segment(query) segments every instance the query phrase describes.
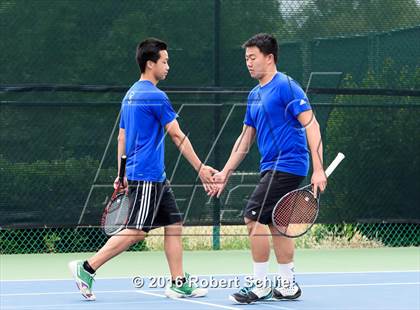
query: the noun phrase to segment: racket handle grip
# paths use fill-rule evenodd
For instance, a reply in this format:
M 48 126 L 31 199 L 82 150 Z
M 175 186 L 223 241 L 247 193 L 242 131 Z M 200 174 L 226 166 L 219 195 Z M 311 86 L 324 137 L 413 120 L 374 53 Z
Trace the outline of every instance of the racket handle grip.
M 325 173 L 327 177 L 328 178 L 332 173 L 335 169 L 345 157 L 345 155 L 344 154 L 340 152 L 333 161 L 328 167 L 325 171 Z
M 120 168 L 119 175 L 120 183 L 123 184 L 124 177 L 125 175 L 126 161 L 127 159 L 126 155 L 122 155 L 121 158 L 120 164 Z

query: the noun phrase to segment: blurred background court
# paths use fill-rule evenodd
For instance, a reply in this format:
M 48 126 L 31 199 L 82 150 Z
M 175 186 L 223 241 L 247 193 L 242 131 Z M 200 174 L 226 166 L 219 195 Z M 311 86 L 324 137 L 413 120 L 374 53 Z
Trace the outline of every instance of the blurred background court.
M 411 279 L 400 279 L 393 273 L 382 273 L 390 279 L 375 279 L 372 283 L 393 283 L 417 292 L 420 278 L 420 128 L 420 0 L 355 0 L 343 1 L 313 0 L 223 0 L 95 1 L 5 0 L 0 2 L 0 285 L 3 307 L 22 308 L 39 302 L 28 298 L 28 304 L 17 304 L 13 294 L 22 289 L 11 280 L 70 279 L 65 262 L 75 257 L 86 257 L 101 247 L 107 239 L 98 226 L 116 174 L 115 160 L 120 102 L 129 86 L 138 79 L 138 68 L 134 59 L 136 43 L 151 35 L 169 43 L 170 71 L 167 79 L 158 85 L 167 92 L 180 116 L 179 120 L 201 159 L 217 169 L 222 168 L 241 129 L 248 91 L 256 84 L 247 73 L 241 43 L 258 32 L 273 33 L 280 42 L 278 69 L 298 81 L 307 92 L 321 127 L 327 164 L 340 150 L 347 157 L 331 178 L 326 193 L 322 196 L 320 215 L 316 224 L 308 234 L 297 240 L 297 271 L 302 273 L 398 271 Z M 251 273 L 249 249 L 241 212 L 258 179 L 259 154 L 255 145 L 229 183 L 221 200 L 207 198 L 193 171 L 168 138 L 166 144 L 166 172 L 172 183 L 185 223 L 186 269 L 194 273 L 242 275 Z M 99 277 L 130 277 L 140 274 L 166 275 L 161 230 L 155 230 L 148 239 L 113 261 L 98 273 Z M 411 302 L 404 304 L 366 302 L 371 309 L 418 309 L 420 296 L 418 292 L 410 295 Z M 310 292 L 303 305 L 283 305 L 283 308 L 328 308 L 326 304 L 311 304 Z M 363 309 L 359 304 L 348 304 L 334 308 Z M 371 293 L 382 295 L 380 286 L 372 286 L 379 290 Z M 136 271 L 126 267 L 137 263 Z M 53 305 L 63 304 L 59 298 Z

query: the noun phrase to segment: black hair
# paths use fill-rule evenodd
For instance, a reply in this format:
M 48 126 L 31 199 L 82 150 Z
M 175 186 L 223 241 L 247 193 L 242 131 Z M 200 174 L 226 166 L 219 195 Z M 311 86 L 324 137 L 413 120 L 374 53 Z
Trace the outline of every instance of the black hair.
M 253 47 L 258 47 L 261 52 L 265 55 L 273 54 L 275 64 L 276 62 L 277 64 L 278 52 L 278 45 L 277 41 L 275 37 L 269 34 L 264 33 L 260 33 L 255 35 L 251 38 L 246 41 L 242 46 L 242 48 Z
M 146 68 L 147 61 L 152 61 L 156 63 L 160 59 L 160 54 L 159 52 L 163 50 L 167 50 L 167 45 L 165 42 L 155 38 L 148 38 L 138 44 L 136 52 L 136 60 L 141 72 L 144 73 Z

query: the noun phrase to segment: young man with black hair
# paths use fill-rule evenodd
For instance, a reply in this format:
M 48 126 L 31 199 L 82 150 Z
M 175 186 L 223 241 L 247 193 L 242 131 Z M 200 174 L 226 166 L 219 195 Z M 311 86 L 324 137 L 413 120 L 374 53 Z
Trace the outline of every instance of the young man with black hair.
M 120 167 L 120 159 L 123 154 L 127 155 L 126 176 L 123 186 L 128 192 L 130 204 L 129 219 L 125 229 L 110 238 L 104 246 L 92 257 L 85 261 L 74 261 L 69 263 L 69 267 L 83 296 L 89 300 L 95 300 L 95 296 L 92 290 L 92 285 L 94 276 L 99 267 L 134 244 L 143 240 L 151 229 L 164 227 L 164 247 L 172 279 L 172 284 L 168 285 L 165 292 L 166 296 L 173 298 L 186 297 L 199 297 L 207 295 L 207 290 L 190 283 L 188 274 L 184 273 L 182 259 L 182 218 L 175 201 L 175 197 L 165 174 L 164 157 L 164 144 L 165 130 L 180 151 L 198 173 L 206 191 L 214 189 L 212 177 L 217 171 L 201 162 L 194 150 L 187 136 L 182 132 L 176 119 L 177 115 L 173 108 L 167 95 L 155 86 L 158 82 L 165 79 L 169 70 L 169 58 L 166 43 L 158 39 L 150 38 L 140 43 L 137 48 L 136 57 L 141 73 L 140 80 L 134 83 L 125 96 L 122 102 L 120 125 L 118 140 L 118 171 Z M 119 186 L 117 178 L 113 186 Z
M 309 166 L 308 144 L 311 155 L 313 169 L 312 180 L 315 196 L 318 190 L 324 191 L 327 181 L 323 168 L 322 143 L 319 126 L 311 109 L 307 96 L 297 82 L 286 75 L 277 71 L 278 45 L 276 39 L 268 34 L 257 34 L 244 43 L 246 65 L 252 78 L 258 80 L 259 84 L 250 92 L 242 132 L 235 143 L 230 156 L 222 171 L 213 177 L 219 188 L 209 194 L 220 196 L 230 176 L 245 157 L 256 138 L 261 156 L 260 166 L 261 178 L 244 209 L 244 219 L 249 232 L 254 271 L 254 282 L 229 297 L 235 303 L 249 303 L 274 297 L 278 299 L 297 299 L 301 294 L 301 290 L 295 280 L 293 259 L 294 253 L 294 241 L 279 235 L 272 223 L 272 211 L 278 200 L 288 192 L 297 188 L 307 174 Z M 274 251 L 278 262 L 278 272 L 281 280 L 274 283 L 267 278 L 270 249 L 267 226 L 271 233 Z

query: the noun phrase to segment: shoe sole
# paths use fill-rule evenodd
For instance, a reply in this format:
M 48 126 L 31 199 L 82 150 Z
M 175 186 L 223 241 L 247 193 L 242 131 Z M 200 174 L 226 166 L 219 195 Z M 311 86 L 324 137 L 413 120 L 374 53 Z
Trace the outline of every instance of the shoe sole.
M 301 292 L 300 290 L 297 294 L 290 296 L 286 296 L 280 295 L 282 296 L 277 296 L 274 294 L 273 293 L 273 298 L 277 300 L 292 300 L 297 299 L 301 296 Z
M 206 291 L 202 291 L 204 292 L 188 295 L 187 295 L 175 292 L 171 290 L 167 290 L 169 291 L 165 291 L 165 296 L 172 299 L 187 298 L 199 298 L 204 297 L 206 296 L 208 292 Z
M 187 297 L 186 295 L 172 291 L 168 290 L 169 291 L 165 291 L 165 295 L 167 298 L 174 299 L 184 298 Z
M 231 294 L 229 297 L 229 300 L 236 304 L 245 305 L 252 303 L 250 302 L 240 302 L 235 299 Z
M 208 294 L 208 290 L 204 288 L 197 288 L 198 292 L 194 293 L 190 296 L 188 297 L 199 298 L 204 297 Z

